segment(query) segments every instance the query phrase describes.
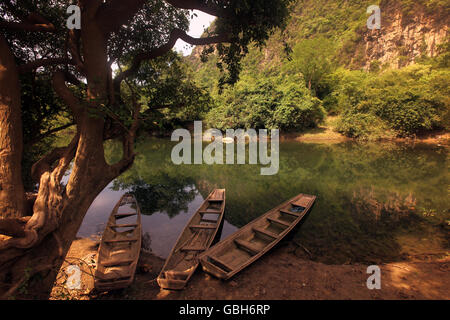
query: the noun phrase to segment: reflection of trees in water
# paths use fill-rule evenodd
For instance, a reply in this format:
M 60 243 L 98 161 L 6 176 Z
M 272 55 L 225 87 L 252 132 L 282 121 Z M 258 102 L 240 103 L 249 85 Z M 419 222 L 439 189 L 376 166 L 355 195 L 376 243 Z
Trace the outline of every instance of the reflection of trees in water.
M 172 177 L 162 172 L 156 179 L 151 180 L 155 182 L 148 182 L 138 178 L 134 180 L 128 178 L 126 182 L 122 182 L 120 178 L 114 181 L 113 190 L 126 189 L 131 193 L 134 194 L 139 204 L 142 214 L 149 215 L 159 211 L 163 211 L 167 213 L 169 217 L 174 217 L 179 213 L 188 209 L 188 205 L 195 197 L 197 193 L 192 180 L 193 179 L 180 177 Z
M 359 190 L 355 190 L 351 202 L 353 219 L 363 226 L 365 232 L 374 232 L 374 229 L 382 227 L 386 230 L 391 230 L 397 228 L 402 224 L 408 224 L 419 218 L 417 210 L 417 201 L 413 194 L 402 195 L 397 192 L 384 192 L 384 194 L 375 192 L 373 188 L 362 188 Z
M 411 147 L 406 145 L 341 143 L 336 145 L 318 144 L 300 144 L 296 142 L 280 142 L 280 172 L 273 176 L 260 176 L 260 166 L 244 165 L 190 165 L 176 166 L 171 163 L 170 156 L 172 143 L 167 140 L 153 140 L 144 142 L 138 149 L 140 154 L 133 167 L 119 178 L 123 187 L 132 186 L 144 213 L 149 213 L 169 207 L 173 216 L 184 208 L 195 193 L 188 188 L 193 185 L 204 198 L 215 188 L 227 188 L 225 217 L 230 224 L 240 227 L 284 201 L 302 192 L 319 196 L 314 208 L 294 238 L 313 253 L 313 259 L 328 263 L 395 261 L 400 257 L 402 249 L 397 236 L 403 231 L 418 236 L 434 236 L 435 228 L 422 231 L 420 226 L 425 223 L 437 224 L 450 218 L 446 189 L 441 187 L 448 184 L 449 175 L 441 169 L 447 165 L 447 152 L 443 149 L 425 145 Z M 435 218 L 427 216 L 435 213 Z

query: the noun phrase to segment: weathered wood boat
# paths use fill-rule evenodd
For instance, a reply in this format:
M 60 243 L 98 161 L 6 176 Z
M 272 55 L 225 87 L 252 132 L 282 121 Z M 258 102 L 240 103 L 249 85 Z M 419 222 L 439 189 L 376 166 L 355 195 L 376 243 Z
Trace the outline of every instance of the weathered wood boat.
M 230 278 L 257 260 L 282 240 L 289 232 L 293 230 L 310 210 L 316 198 L 316 196 L 300 194 L 259 217 L 240 229 L 236 232 L 203 253 L 199 257 L 203 270 L 219 278 L 226 280 Z
M 217 234 L 223 219 L 225 207 L 225 189 L 215 189 L 205 200 L 190 220 L 176 242 L 157 279 L 159 286 L 164 289 L 179 290 L 183 289 L 194 273 L 199 264 L 198 256 L 210 247 Z
M 97 268 L 94 276 L 95 280 L 94 282 L 96 290 L 108 290 L 124 288 L 130 285 L 133 280 L 141 249 L 141 213 L 137 202 L 134 196 L 130 194 L 125 194 L 121 198 L 112 211 L 103 234 L 98 253 Z

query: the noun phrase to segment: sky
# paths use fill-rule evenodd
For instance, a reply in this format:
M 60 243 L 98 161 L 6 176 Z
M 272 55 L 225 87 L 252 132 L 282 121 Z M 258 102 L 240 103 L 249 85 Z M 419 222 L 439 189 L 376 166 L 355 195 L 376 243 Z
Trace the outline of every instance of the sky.
M 190 28 L 188 34 L 193 37 L 200 37 L 204 31 L 211 23 L 215 18 L 215 17 L 202 12 L 197 10 L 192 11 L 198 15 L 192 19 L 190 23 Z M 178 40 L 174 48 L 177 52 L 181 52 L 185 56 L 189 55 L 193 51 L 193 46 L 192 46 L 181 40 Z

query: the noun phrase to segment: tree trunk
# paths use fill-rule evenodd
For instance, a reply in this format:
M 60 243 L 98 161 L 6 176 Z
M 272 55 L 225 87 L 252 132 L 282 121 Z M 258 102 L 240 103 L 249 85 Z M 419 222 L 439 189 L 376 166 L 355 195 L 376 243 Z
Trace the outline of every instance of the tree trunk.
M 36 169 L 40 176 L 39 191 L 33 209 L 33 216 L 27 223 L 25 229 L 28 236 L 15 240 L 14 245 L 6 246 L 0 242 L 0 297 L 7 298 L 11 296 L 22 298 L 48 298 L 59 270 L 88 209 L 95 198 L 109 183 L 123 171 L 120 167 L 110 166 L 105 162 L 103 145 L 104 137 L 104 104 L 108 103 L 108 77 L 106 41 L 94 19 L 90 19 L 90 12 L 86 9 L 82 29 L 83 48 L 88 86 L 86 103 L 73 106 L 77 127 L 77 134 L 69 146 L 57 151 L 39 164 Z M 72 171 L 66 186 L 61 186 L 60 180 L 73 158 Z M 9 165 L 16 163 L 9 158 L 7 162 Z M 70 90 L 65 90 L 63 94 L 70 95 Z M 64 86 L 64 80 L 57 84 Z M 72 95 L 71 102 L 77 99 Z M 11 131 L 4 136 L 10 137 Z M 10 144 L 9 139 L 4 145 Z M 56 167 L 52 164 L 57 161 Z
M 14 57 L 4 37 L 0 33 L 0 218 L 16 218 L 24 216 L 25 200 L 25 196 L 21 173 L 22 147 L 23 149 L 22 138 L 21 103 L 19 78 L 17 68 Z
M 82 191 L 77 198 L 67 201 L 61 213 L 62 218 L 59 226 L 55 231 L 50 233 L 37 245 L 30 250 L 21 251 L 16 258 L 11 259 L 0 265 L 0 281 L 3 285 L 0 289 L 0 297 L 7 298 L 48 299 L 58 272 L 66 256 L 72 242 L 75 237 L 78 230 L 89 207 L 96 197 L 104 188 L 109 183 L 108 179 L 93 179 L 89 177 L 89 183 L 85 177 L 80 177 L 80 181 L 87 182 L 82 189 Z M 11 249 L 8 251 L 17 251 L 20 249 Z M 11 294 L 7 294 L 8 290 L 11 290 Z
M 108 97 L 108 79 L 109 71 L 106 39 L 97 22 L 96 11 L 104 1 L 92 0 L 85 5 L 82 14 L 82 43 L 85 75 L 87 79 L 87 101 L 80 102 L 67 86 L 62 72 L 55 72 L 53 80 L 54 89 L 71 109 L 77 126 L 77 133 L 68 147 L 55 149 L 33 166 L 32 175 L 40 180 L 38 194 L 33 207 L 33 216 L 25 221 L 24 234 L 20 234 L 20 225 L 15 224 L 16 235 L 5 240 L 0 237 L 0 298 L 32 298 L 44 299 L 48 298 L 59 270 L 88 209 L 95 198 L 110 182 L 131 165 L 134 159 L 133 146 L 139 112 L 135 112 L 135 121 L 124 144 L 124 158 L 115 165 L 108 165 L 105 160 L 103 146 L 105 105 L 109 104 Z M 20 88 L 14 59 L 5 40 L 0 36 L 0 86 L 1 101 L 0 144 L 2 148 L 0 156 L 1 176 L 0 182 L 3 188 L 0 192 L 0 209 L 9 214 L 2 214 L 0 218 L 21 216 L 24 205 L 24 195 L 20 171 L 20 159 L 22 152 L 22 130 L 20 120 Z M 61 186 L 61 179 L 73 159 L 73 166 L 67 185 Z

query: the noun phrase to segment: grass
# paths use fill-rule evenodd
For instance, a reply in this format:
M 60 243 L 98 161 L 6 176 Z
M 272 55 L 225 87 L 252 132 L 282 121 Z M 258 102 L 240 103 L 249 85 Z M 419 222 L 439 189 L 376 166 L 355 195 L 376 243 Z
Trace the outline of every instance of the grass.
M 322 125 L 316 128 L 310 129 L 298 135 L 295 138 L 296 141 L 307 142 L 340 142 L 350 139 L 337 132 L 336 125 L 339 120 L 339 116 L 328 116 Z

